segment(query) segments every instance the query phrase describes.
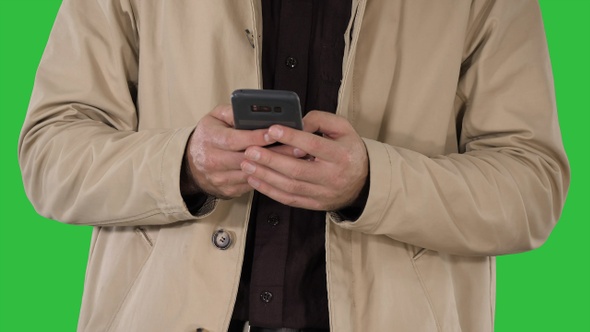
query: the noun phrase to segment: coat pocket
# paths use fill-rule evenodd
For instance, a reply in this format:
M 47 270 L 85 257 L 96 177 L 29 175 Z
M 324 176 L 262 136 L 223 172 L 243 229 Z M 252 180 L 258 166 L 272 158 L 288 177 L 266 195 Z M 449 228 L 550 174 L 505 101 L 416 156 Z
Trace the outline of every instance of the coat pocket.
M 415 252 L 413 254 L 412 258 L 415 262 L 416 261 L 422 257 L 425 254 L 429 251 L 429 249 L 417 247 L 414 248 L 416 249 Z
M 147 226 L 138 226 L 134 228 L 136 234 L 140 236 L 143 240 L 146 245 L 150 248 L 154 248 L 160 228 L 159 227 Z
M 93 250 L 89 262 L 79 322 L 79 331 L 109 331 L 108 327 L 125 301 L 127 296 L 141 273 L 143 267 L 153 251 L 153 247 L 157 238 L 157 230 L 148 228 L 141 230 L 136 227 L 101 227 L 93 241 Z
M 417 248 L 412 258 L 412 263 L 416 274 L 419 280 L 425 296 L 429 303 L 432 314 L 436 322 L 438 331 L 461 331 L 457 310 L 457 306 L 453 289 L 454 287 L 452 277 L 443 257 L 440 253 L 423 248 Z

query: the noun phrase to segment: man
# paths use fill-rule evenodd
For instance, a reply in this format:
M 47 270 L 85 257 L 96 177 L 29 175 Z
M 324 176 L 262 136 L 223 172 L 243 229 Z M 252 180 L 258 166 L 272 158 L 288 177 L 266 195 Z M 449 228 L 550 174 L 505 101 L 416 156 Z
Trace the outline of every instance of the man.
M 535 1 L 425 1 L 355 0 L 345 5 L 337 1 L 185 2 L 114 0 L 65 0 L 37 74 L 34 92 L 20 142 L 20 160 L 27 193 L 40 214 L 66 223 L 94 225 L 79 331 L 221 331 L 251 326 L 256 331 L 290 329 L 345 331 L 493 331 L 496 255 L 533 249 L 544 242 L 560 215 L 570 176 L 559 133 L 549 62 L 539 10 Z M 254 131 L 235 131 L 228 98 L 234 88 L 286 88 L 293 82 L 307 112 L 303 132 L 280 126 Z M 277 140 L 284 146 L 268 147 Z

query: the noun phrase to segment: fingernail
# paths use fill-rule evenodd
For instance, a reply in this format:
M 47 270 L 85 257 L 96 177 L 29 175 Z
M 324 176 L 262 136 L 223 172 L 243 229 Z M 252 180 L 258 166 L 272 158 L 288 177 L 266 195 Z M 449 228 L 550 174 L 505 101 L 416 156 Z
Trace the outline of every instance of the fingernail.
M 249 176 L 248 180 L 247 180 L 250 185 L 254 188 L 258 188 L 260 186 L 260 182 L 257 179 L 250 177 Z
M 271 126 L 268 131 L 269 136 L 274 139 L 278 139 L 277 140 L 281 138 L 283 134 L 283 130 L 280 128 L 275 126 Z
M 301 150 L 297 148 L 296 147 L 293 151 L 293 155 L 297 158 L 301 158 L 307 155 L 307 153 L 302 150 Z
M 243 162 L 241 166 L 243 171 L 248 174 L 253 174 L 255 172 L 256 168 L 255 166 L 249 163 L 245 162 Z
M 265 135 L 264 133 L 264 140 L 268 143 L 274 143 L 275 141 L 275 140 L 271 138 L 268 134 L 267 132 Z
M 249 149 L 251 150 L 247 150 L 245 154 L 247 158 L 253 161 L 256 161 L 260 159 L 260 154 L 258 151 Z

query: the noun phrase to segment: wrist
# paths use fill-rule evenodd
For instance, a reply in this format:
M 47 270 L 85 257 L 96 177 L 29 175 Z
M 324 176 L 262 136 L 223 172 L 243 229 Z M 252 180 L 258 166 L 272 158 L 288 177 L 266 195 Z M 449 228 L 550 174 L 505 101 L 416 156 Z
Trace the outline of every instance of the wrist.
M 186 152 L 183 156 L 180 173 L 180 190 L 182 195 L 187 196 L 202 193 L 202 191 L 195 180 L 191 170 L 190 163 L 188 159 L 188 155 Z

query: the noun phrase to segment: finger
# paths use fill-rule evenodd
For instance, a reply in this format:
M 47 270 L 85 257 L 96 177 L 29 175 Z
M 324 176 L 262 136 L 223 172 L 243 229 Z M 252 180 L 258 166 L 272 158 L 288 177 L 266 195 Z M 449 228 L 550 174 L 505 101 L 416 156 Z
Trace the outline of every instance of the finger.
M 243 172 L 244 171 L 238 170 L 234 170 L 228 171 L 214 173 L 205 175 L 210 186 L 218 188 L 226 188 L 239 185 L 246 184 L 248 175 Z
M 333 162 L 338 161 L 341 157 L 346 152 L 342 146 L 332 140 L 304 131 L 302 131 L 287 127 L 278 125 L 272 125 L 268 131 L 268 135 L 273 139 L 287 145 L 297 148 L 310 154 L 317 158 Z
M 268 145 L 268 142 L 264 139 L 264 135 L 267 129 L 251 130 L 242 130 L 234 129 L 234 118 L 231 106 L 225 104 L 215 107 L 209 114 L 209 120 L 205 116 L 203 125 L 207 127 L 203 132 L 200 138 L 210 140 L 216 148 L 229 151 L 243 151 L 247 147 L 252 145 L 263 146 Z
M 241 196 L 253 190 L 253 188 L 249 183 L 245 183 L 245 184 L 237 186 L 230 187 L 221 190 L 216 193 L 208 193 L 218 198 L 222 199 L 226 199 L 236 198 Z
M 255 145 L 260 146 L 265 146 L 268 144 L 264 138 L 265 129 L 253 130 L 239 130 L 227 127 L 222 121 L 212 117 L 204 121 L 197 126 L 202 127 L 197 129 L 193 135 L 194 140 L 198 141 L 197 145 L 207 145 L 218 150 L 231 151 L 243 151 L 249 146 Z
M 299 208 L 303 208 L 311 210 L 321 211 L 324 210 L 321 203 L 316 198 L 303 196 L 286 192 L 254 177 L 248 177 L 248 182 L 254 189 L 278 202 L 288 206 Z
M 256 147 L 249 147 L 245 152 L 245 156 L 249 165 L 255 166 L 263 166 L 260 170 L 249 167 L 249 169 L 244 169 L 245 162 L 241 162 L 242 170 L 252 175 L 256 170 L 256 176 L 266 181 L 265 177 L 267 173 L 263 173 L 265 168 L 281 174 L 286 178 L 315 183 L 322 183 L 327 176 L 321 173 L 324 168 L 319 165 L 320 161 L 310 161 L 302 159 L 298 159 L 291 156 L 286 156 L 279 153 L 275 153 L 267 149 Z
M 240 170 L 240 164 L 244 159 L 244 154 L 241 152 L 223 152 L 219 153 L 209 153 L 211 154 L 196 153 L 193 158 L 193 162 L 197 168 L 198 171 L 206 173 L 213 173 L 223 171 Z
M 250 146 L 265 146 L 269 144 L 267 142 L 264 138 L 265 129 L 251 130 L 242 130 L 230 128 L 227 128 L 217 137 L 213 141 L 218 148 L 230 151 L 243 151 Z
M 267 148 L 270 150 L 274 152 L 276 152 L 286 156 L 291 156 L 297 158 L 302 158 L 308 155 L 308 153 L 298 148 L 296 148 L 286 145 L 276 145 L 278 146 L 274 146 Z
M 318 190 L 318 185 L 308 182 L 304 180 L 286 175 L 261 165 L 258 165 L 249 161 L 244 161 L 241 165 L 244 173 L 254 177 L 286 192 L 306 196 L 316 193 Z
M 247 183 L 247 175 L 241 171 L 231 171 L 227 172 L 221 172 L 213 174 L 208 174 L 206 177 L 206 181 L 200 184 L 202 190 L 214 196 L 226 198 L 233 197 L 238 197 L 254 189 Z
M 234 127 L 234 120 L 233 111 L 231 105 L 227 104 L 223 104 L 215 107 L 210 113 L 210 115 L 226 124 L 230 127 Z
M 303 119 L 304 125 L 304 131 L 309 132 L 319 132 L 328 137 L 335 139 L 353 131 L 354 131 L 348 120 L 341 116 L 322 111 L 309 111 Z

